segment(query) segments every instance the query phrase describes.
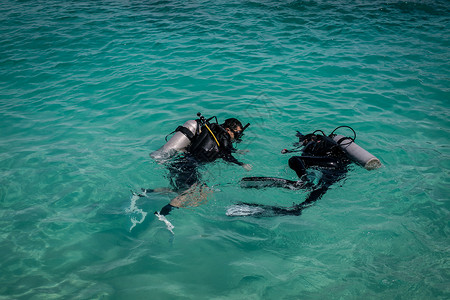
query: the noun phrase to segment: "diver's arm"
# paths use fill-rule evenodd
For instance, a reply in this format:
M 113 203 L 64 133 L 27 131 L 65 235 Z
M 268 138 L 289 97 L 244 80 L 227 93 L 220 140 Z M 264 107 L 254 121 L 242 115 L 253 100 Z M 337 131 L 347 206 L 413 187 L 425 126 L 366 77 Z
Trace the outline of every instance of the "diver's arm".
M 248 171 L 249 171 L 253 168 L 252 167 L 250 164 L 246 164 L 237 160 L 236 158 L 231 155 L 231 153 L 229 153 L 222 156 L 222 157 L 225 161 L 236 164 L 240 166 L 241 166 Z
M 227 153 L 223 155 L 223 159 L 228 162 L 236 164 L 240 166 L 244 165 L 245 164 L 239 161 L 234 157 L 230 154 L 232 153 Z
M 222 146 L 219 149 L 222 159 L 228 162 L 236 164 L 240 166 L 241 166 L 248 171 L 252 170 L 252 166 L 248 164 L 243 163 L 237 160 L 237 159 L 231 154 L 237 150 L 233 147 L 231 142 L 228 136 L 222 135 L 221 139 L 220 141 Z

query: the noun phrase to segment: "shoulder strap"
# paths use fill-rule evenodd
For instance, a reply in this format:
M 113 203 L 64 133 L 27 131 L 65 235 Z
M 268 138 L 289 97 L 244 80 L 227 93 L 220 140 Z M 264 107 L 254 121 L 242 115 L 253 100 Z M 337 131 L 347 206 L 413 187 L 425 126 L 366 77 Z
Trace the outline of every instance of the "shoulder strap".
M 205 125 L 204 125 L 210 133 L 219 147 L 220 147 L 220 145 L 216 137 L 213 132 L 208 126 L 205 122 Z
M 190 130 L 185 127 L 182 126 L 178 126 L 175 130 L 175 132 L 180 132 L 184 134 L 189 140 L 192 140 L 194 136 L 194 135 Z

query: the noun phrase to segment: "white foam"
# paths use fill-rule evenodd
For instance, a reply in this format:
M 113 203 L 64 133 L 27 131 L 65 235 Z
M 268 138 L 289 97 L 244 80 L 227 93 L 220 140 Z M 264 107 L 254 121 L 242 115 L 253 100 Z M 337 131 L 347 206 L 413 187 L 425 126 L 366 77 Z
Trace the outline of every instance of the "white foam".
M 137 224 L 141 224 L 145 219 L 147 212 L 143 211 L 142 209 L 137 207 L 136 203 L 139 198 L 141 198 L 136 194 L 134 192 L 130 200 L 130 207 L 125 210 L 126 213 L 134 215 L 130 217 L 132 224 L 129 230 L 131 231 Z M 138 221 L 137 215 L 140 215 L 140 219 Z
M 158 219 L 166 224 L 168 230 L 173 234 L 174 234 L 173 230 L 172 230 L 174 227 L 165 217 L 164 215 L 160 215 L 159 212 L 156 212 L 155 214 L 158 218 Z
M 261 213 L 265 210 L 259 207 L 251 206 L 243 204 L 239 204 L 241 205 L 234 205 L 228 208 L 226 214 L 228 216 L 248 216 L 253 215 L 259 213 Z

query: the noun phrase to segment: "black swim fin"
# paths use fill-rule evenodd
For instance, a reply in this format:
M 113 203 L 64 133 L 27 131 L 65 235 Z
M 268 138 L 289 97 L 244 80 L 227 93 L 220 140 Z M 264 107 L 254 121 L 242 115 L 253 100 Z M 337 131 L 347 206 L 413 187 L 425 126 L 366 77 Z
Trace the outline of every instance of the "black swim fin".
M 251 203 L 246 203 L 242 202 L 228 208 L 226 214 L 228 216 L 234 216 L 232 217 L 241 216 L 266 217 L 285 215 L 292 215 L 297 216 L 301 215 L 302 208 L 295 206 L 289 208 Z
M 242 188 L 263 188 L 272 187 L 285 188 L 293 190 L 296 190 L 308 187 L 308 183 L 302 180 L 296 181 L 289 180 L 280 178 L 270 177 L 245 177 L 241 179 L 240 184 Z

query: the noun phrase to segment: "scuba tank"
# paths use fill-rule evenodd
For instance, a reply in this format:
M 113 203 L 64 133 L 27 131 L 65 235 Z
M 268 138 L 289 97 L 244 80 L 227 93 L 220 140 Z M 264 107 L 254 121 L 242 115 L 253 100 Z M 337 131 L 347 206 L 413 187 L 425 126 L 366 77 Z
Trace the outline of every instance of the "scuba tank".
M 354 162 L 362 166 L 368 170 L 373 170 L 378 168 L 382 165 L 379 159 L 355 143 L 356 136 L 356 132 L 352 128 L 348 126 L 340 126 L 333 130 L 333 131 L 328 137 L 332 139 L 347 156 L 349 158 Z M 295 152 L 302 151 L 300 150 L 296 150 L 302 147 L 301 142 L 308 136 L 305 136 L 301 133 L 298 130 L 296 135 L 300 140 L 295 149 L 291 150 L 283 149 L 281 152 L 282 154 Z M 345 127 L 350 129 L 354 134 L 353 138 L 335 134 L 335 131 L 340 128 L 344 128 Z M 310 135 L 313 135 L 317 132 L 321 132 L 323 136 L 327 136 L 320 130 L 316 130 Z
M 331 135 L 332 138 L 347 155 L 348 157 L 356 163 L 359 164 L 368 170 L 373 170 L 381 167 L 381 163 L 379 159 L 355 143 L 354 139 L 340 135 Z
M 199 124 L 197 120 L 188 120 L 182 126 L 178 126 L 174 132 L 176 133 L 167 142 L 167 135 L 166 138 L 166 143 L 159 149 L 151 153 L 150 156 L 158 162 L 162 162 L 171 158 L 179 152 L 183 152 L 190 145 L 192 140 L 199 132 L 200 128 Z
M 368 170 L 373 170 L 378 168 L 382 165 L 379 159 L 355 143 L 356 136 L 356 132 L 352 128 L 348 126 L 340 126 L 333 130 L 333 132 L 328 136 L 333 139 L 352 161 L 362 166 Z M 336 133 L 334 132 L 340 128 L 348 128 L 353 131 L 354 137 L 352 138 L 341 135 L 334 134 Z
M 184 123 L 183 126 L 179 126 L 171 133 L 166 136 L 166 144 L 159 149 L 151 153 L 150 156 L 154 159 L 159 162 L 163 162 L 171 158 L 180 152 L 183 152 L 187 150 L 192 146 L 192 142 L 195 141 L 196 146 L 198 144 L 197 137 L 203 137 L 207 134 L 211 134 L 218 146 L 219 146 L 219 143 L 211 130 L 216 127 L 221 127 L 218 124 L 217 118 L 214 116 L 207 119 L 199 112 L 197 115 L 200 118 L 196 120 L 189 120 Z M 174 132 L 175 134 L 171 139 L 167 141 L 167 137 Z M 215 123 L 210 124 L 211 119 L 215 119 Z M 202 133 L 202 129 L 206 129 L 207 132 Z

